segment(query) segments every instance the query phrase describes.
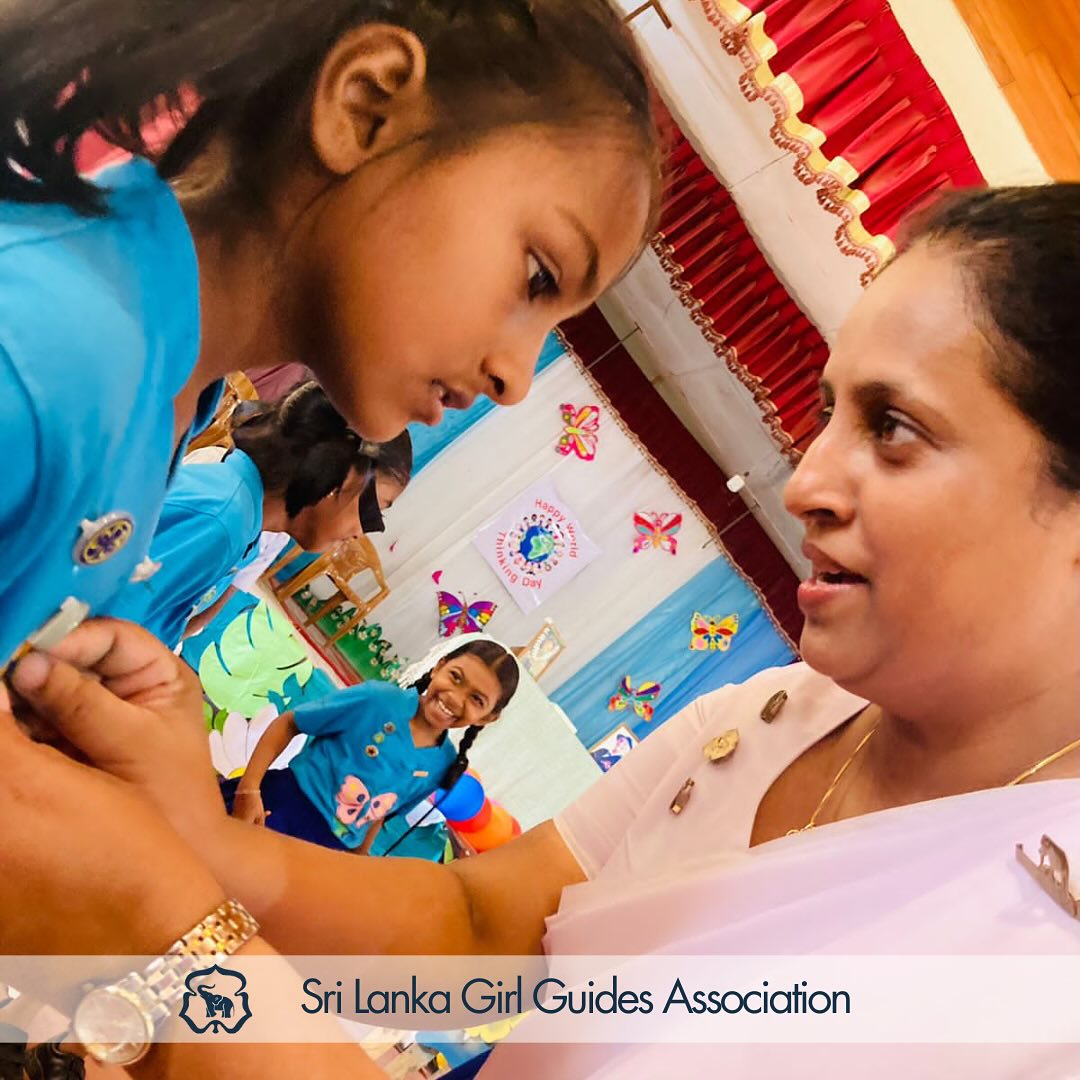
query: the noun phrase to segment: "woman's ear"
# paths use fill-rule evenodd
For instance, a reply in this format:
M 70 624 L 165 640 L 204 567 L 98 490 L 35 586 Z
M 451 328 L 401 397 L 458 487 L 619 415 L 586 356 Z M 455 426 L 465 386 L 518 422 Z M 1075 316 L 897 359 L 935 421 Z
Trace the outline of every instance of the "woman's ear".
M 418 38 L 404 28 L 383 24 L 365 24 L 343 35 L 326 56 L 317 78 L 311 110 L 310 129 L 314 153 L 325 168 L 339 176 L 347 176 L 372 157 L 421 135 L 431 127 L 433 112 L 426 85 L 426 50 Z

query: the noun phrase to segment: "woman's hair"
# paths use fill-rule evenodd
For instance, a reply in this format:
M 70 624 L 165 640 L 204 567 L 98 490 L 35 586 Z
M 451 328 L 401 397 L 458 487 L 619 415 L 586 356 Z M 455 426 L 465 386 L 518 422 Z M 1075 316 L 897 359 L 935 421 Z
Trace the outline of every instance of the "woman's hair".
M 1038 186 L 971 190 L 946 195 L 913 220 L 903 240 L 902 249 L 922 244 L 944 245 L 958 256 L 970 287 L 975 314 L 992 348 L 990 374 L 1002 391 L 1040 431 L 1049 446 L 1048 473 L 1063 490 L 1080 493 L 1080 307 L 1080 183 L 1057 183 Z
M 517 659 L 501 645 L 491 640 L 475 639 L 446 654 L 441 660 L 448 661 L 466 655 L 474 656 L 485 664 L 497 678 L 500 686 L 500 694 L 490 713 L 496 716 L 509 704 L 519 685 L 520 671 Z M 457 756 L 440 781 L 440 785 L 445 791 L 450 791 L 469 767 L 468 753 L 484 727 L 472 724 L 466 730 L 459 745 Z M 422 695 L 430 684 L 432 672 L 427 672 L 412 685 Z
M 83 212 L 101 212 L 100 192 L 78 177 L 74 163 L 78 137 L 93 129 L 120 147 L 153 157 L 141 133 L 145 123 L 168 109 L 187 124 L 157 159 L 163 176 L 177 178 L 211 147 L 225 148 L 231 191 L 263 193 L 295 155 L 306 130 L 304 112 L 323 58 L 344 33 L 364 23 L 390 23 L 414 32 L 427 50 L 426 80 L 437 114 L 426 141 L 431 155 L 448 153 L 499 127 L 535 122 L 573 128 L 591 121 L 636 138 L 655 174 L 658 156 L 648 83 L 637 47 L 609 0 L 115 0 L 36 0 L 0 11 L 0 197 L 33 202 L 64 202 Z
M 304 509 L 314 505 L 344 486 L 353 470 L 363 475 L 382 473 L 407 486 L 412 475 L 412 439 L 406 431 L 389 442 L 380 444 L 368 443 L 350 429 L 317 383 L 308 381 L 275 404 L 245 403 L 234 415 L 232 434 L 234 445 L 253 459 L 267 491 L 284 496 L 286 514 L 293 519 Z

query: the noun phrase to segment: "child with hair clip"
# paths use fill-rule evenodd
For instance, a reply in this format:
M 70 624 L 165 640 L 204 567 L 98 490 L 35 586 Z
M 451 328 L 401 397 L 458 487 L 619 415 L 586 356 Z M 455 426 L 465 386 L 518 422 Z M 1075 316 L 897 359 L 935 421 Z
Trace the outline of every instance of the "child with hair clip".
M 650 231 L 658 196 L 658 155 L 648 84 L 637 48 L 608 0 L 468 0 L 186 0 L 182 8 L 156 0 L 39 0 L 4 6 L 0 32 L 0 457 L 6 466 L 0 537 L 7 559 L 0 595 L 0 670 L 13 655 L 60 640 L 87 615 L 99 613 L 146 563 L 169 478 L 189 434 L 212 416 L 221 379 L 232 370 L 294 362 L 310 367 L 352 429 L 373 442 L 387 442 L 413 422 L 438 423 L 446 408 L 465 408 L 481 394 L 508 406 L 525 397 L 545 338 L 556 325 L 590 305 L 638 256 Z M 89 131 L 142 156 L 87 179 L 78 173 L 79 147 Z
M 130 584 L 109 607 L 108 614 L 142 624 L 170 647 L 178 645 L 190 621 L 207 612 L 225 594 L 238 571 L 258 554 L 258 543 L 263 530 L 286 533 L 307 551 L 322 552 L 349 538 L 383 529 L 382 513 L 392 505 L 411 479 L 412 447 L 408 431 L 386 444 L 370 444 L 352 432 L 317 383 L 308 381 L 275 405 L 248 405 L 233 427 L 234 448 L 218 462 L 186 463 L 179 468 L 168 493 L 149 554 L 155 570 L 147 580 Z
M 328 847 L 369 853 L 385 818 L 406 810 L 439 789 L 451 790 L 468 768 L 468 752 L 483 729 L 498 718 L 518 688 L 518 660 L 494 640 L 478 639 L 467 642 L 440 659 L 431 671 L 410 688 L 373 681 L 342 690 L 277 717 L 260 739 L 243 776 L 221 783 L 225 803 L 234 817 Z M 311 737 L 286 769 L 270 771 L 270 765 L 299 732 Z M 448 730 L 466 728 L 456 752 L 447 735 Z

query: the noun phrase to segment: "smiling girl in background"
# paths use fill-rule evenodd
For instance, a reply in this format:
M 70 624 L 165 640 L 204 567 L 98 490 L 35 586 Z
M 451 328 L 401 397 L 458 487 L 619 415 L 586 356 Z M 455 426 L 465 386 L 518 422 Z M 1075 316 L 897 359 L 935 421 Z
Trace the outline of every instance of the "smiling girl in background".
M 411 806 L 440 788 L 449 791 L 468 768 L 468 752 L 483 728 L 497 720 L 516 691 L 520 674 L 516 659 L 494 641 L 474 640 L 445 655 L 416 687 L 403 689 L 391 683 L 371 682 L 353 686 L 279 716 L 262 735 L 244 775 L 221 785 L 227 804 L 236 818 L 327 847 L 369 850 L 387 816 Z M 311 736 L 286 769 L 269 771 L 271 764 L 299 732 Z M 446 735 L 449 730 L 467 728 L 456 752 Z
M 644 244 L 656 195 L 657 152 L 646 79 L 635 46 L 606 0 L 539 0 L 498 5 L 444 0 L 245 0 L 168 5 L 152 0 L 43 0 L 5 8 L 0 29 L 0 454 L 8 467 L 0 535 L 10 559 L 0 594 L 0 666 L 26 645 L 53 643 L 149 568 L 144 563 L 169 476 L 189 431 L 213 411 L 216 381 L 231 370 L 289 362 L 308 364 L 350 426 L 369 441 L 388 441 L 413 421 L 432 423 L 484 393 L 502 405 L 524 398 L 545 337 L 556 324 L 588 306 L 631 262 Z M 169 101 L 184 125 L 156 155 L 157 169 L 138 159 L 86 181 L 74 166 L 79 137 L 93 128 L 139 153 L 149 153 L 138 132 Z

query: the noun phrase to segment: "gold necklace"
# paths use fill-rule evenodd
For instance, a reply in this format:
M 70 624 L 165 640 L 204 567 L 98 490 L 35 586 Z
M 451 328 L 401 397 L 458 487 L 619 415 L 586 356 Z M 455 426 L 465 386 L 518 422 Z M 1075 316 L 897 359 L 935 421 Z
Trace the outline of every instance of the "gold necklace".
M 880 719 L 863 737 L 847 760 L 842 765 L 825 792 L 807 823 L 800 828 L 789 830 L 787 836 L 796 835 L 816 827 L 818 817 L 832 795 L 844 774 L 867 743 L 877 730 L 880 723 Z M 1080 738 L 1066 745 L 1022 772 L 1016 777 L 1002 786 L 1016 786 L 1066 755 L 1080 747 Z
M 1014 786 L 1022 782 L 1038 772 L 1045 767 L 1055 762 L 1064 756 L 1080 747 L 1080 738 L 1063 747 L 1020 774 L 1003 786 Z
M 875 733 L 880 723 L 880 718 L 874 725 L 863 737 L 836 774 L 812 814 L 806 825 L 788 831 L 786 835 L 791 836 L 810 830 L 816 826 L 818 816 L 827 803 L 843 776 L 865 745 Z

